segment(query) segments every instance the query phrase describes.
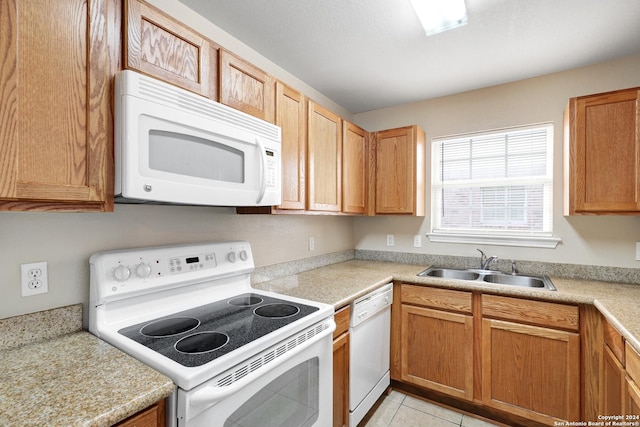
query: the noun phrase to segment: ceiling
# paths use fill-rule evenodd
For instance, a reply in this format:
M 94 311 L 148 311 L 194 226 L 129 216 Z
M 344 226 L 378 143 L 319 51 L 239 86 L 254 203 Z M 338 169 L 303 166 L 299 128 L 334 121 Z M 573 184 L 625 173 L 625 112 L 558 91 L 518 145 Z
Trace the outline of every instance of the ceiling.
M 408 0 L 179 0 L 199 14 L 351 112 L 355 113 L 487 87 L 640 53 L 640 0 L 467 0 L 468 25 L 427 38 Z

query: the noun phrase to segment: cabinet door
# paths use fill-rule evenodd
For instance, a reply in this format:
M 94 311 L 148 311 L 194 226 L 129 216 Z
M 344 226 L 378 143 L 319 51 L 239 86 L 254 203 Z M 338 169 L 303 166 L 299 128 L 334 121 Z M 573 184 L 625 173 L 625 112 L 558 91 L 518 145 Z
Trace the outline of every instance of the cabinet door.
M 342 201 L 342 127 L 341 118 L 337 115 L 315 103 L 310 101 L 309 105 L 308 136 L 308 198 L 307 209 L 314 211 L 325 211 L 340 212 Z
M 106 0 L 74 0 L 49 2 L 4 0 L 0 4 L 0 47 L 3 57 L 0 61 L 0 210 L 48 210 L 113 211 L 113 128 L 110 104 L 110 64 L 109 45 L 112 17 L 115 12 Z
M 367 166 L 368 158 L 368 140 L 366 131 L 351 123 L 343 121 L 343 132 L 342 193 L 343 197 L 342 202 L 343 212 L 348 213 L 361 214 L 365 214 L 366 204 L 368 170 Z
M 473 399 L 473 316 L 411 306 L 402 304 L 401 377 L 403 381 L 470 401 Z
M 405 214 L 423 216 L 425 211 L 424 188 L 424 133 L 416 126 L 413 126 L 377 132 L 375 140 L 375 155 L 376 159 L 375 182 L 376 189 L 375 214 Z
M 601 383 L 600 408 L 600 414 L 623 414 L 623 396 L 625 396 L 625 368 L 609 347 L 605 344 L 603 354 L 602 378 Z
M 350 348 L 349 344 L 350 340 L 349 334 L 347 331 L 334 340 L 333 349 L 333 427 L 347 427 L 349 423 L 349 354 Z
M 569 177 L 569 213 L 592 212 L 640 212 L 639 180 L 640 152 L 638 145 L 638 140 L 640 133 L 638 104 L 640 91 L 634 89 L 571 99 L 569 107 Z
M 626 401 L 624 414 L 629 416 L 631 415 L 640 416 L 640 388 L 631 378 L 627 377 L 626 380 Z M 635 418 L 629 421 L 639 421 Z
M 277 208 L 282 209 L 292 209 L 305 210 L 305 183 L 307 136 L 306 98 L 300 93 L 277 81 L 276 88 L 276 120 L 275 124 L 281 127 L 282 137 L 282 204 Z
M 275 81 L 273 77 L 251 64 L 224 49 L 220 49 L 220 102 L 227 105 L 272 123 L 275 121 Z
M 551 424 L 565 420 L 580 420 L 580 336 L 576 333 L 489 319 L 482 319 L 482 401 L 485 405 L 499 409 L 543 423 Z
M 640 356 L 630 344 L 626 341 L 625 345 L 626 365 L 627 378 L 626 376 L 626 392 L 624 413 L 627 415 L 636 415 L 640 416 L 640 388 L 638 385 L 640 382 Z
M 125 0 L 125 11 L 125 67 L 139 71 L 217 101 L 217 46 L 194 31 L 155 8 L 140 0 Z

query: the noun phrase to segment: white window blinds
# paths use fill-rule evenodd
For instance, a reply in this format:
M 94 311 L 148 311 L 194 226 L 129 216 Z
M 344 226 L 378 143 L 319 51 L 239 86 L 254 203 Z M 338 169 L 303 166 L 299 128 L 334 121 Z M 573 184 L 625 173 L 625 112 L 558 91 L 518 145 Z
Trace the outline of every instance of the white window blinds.
M 429 239 L 438 241 L 438 236 L 452 235 L 509 237 L 503 240 L 512 242 L 529 237 L 545 239 L 552 237 L 553 197 L 553 124 L 543 124 L 495 131 L 438 138 L 432 140 L 432 232 Z

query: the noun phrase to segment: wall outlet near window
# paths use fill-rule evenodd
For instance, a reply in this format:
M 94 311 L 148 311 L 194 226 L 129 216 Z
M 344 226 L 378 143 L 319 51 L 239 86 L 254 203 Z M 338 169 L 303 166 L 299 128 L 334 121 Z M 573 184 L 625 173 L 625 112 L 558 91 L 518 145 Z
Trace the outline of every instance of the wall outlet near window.
M 636 260 L 640 261 L 640 242 L 636 242 Z
M 387 237 L 387 246 L 394 246 L 394 235 L 392 234 L 388 234 Z
M 310 251 L 314 251 L 315 249 L 315 238 L 313 237 L 309 237 L 308 246 L 308 250 Z
M 417 248 L 422 247 L 422 238 L 420 234 L 416 235 L 414 235 L 413 242 L 413 246 Z

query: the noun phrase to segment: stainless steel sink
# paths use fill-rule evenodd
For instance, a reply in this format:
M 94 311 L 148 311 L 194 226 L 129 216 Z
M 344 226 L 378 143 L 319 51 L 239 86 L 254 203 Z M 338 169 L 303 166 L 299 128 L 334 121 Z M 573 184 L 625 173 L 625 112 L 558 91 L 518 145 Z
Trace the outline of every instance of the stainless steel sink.
M 431 269 L 425 274 L 420 273 L 419 275 L 452 279 L 474 281 L 478 279 L 480 275 L 474 272 L 466 270 L 462 270 L 439 268 L 434 268 L 436 269 Z
M 435 267 L 432 267 L 418 274 L 418 276 L 429 277 L 435 277 L 449 279 L 462 280 L 472 282 L 481 282 L 523 287 L 538 288 L 554 291 L 557 291 L 551 280 L 546 276 L 511 275 L 491 270 L 481 270 L 469 269 L 465 270 Z

